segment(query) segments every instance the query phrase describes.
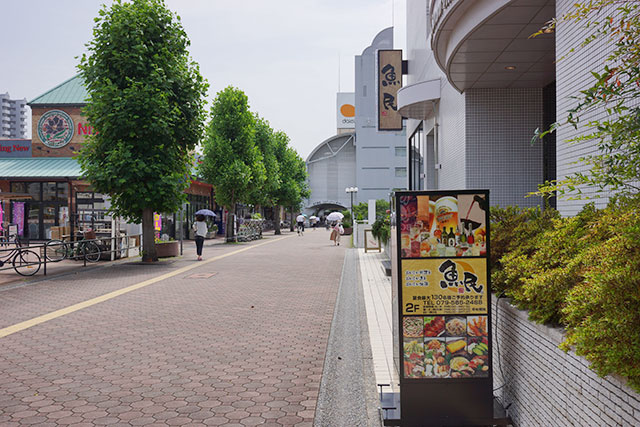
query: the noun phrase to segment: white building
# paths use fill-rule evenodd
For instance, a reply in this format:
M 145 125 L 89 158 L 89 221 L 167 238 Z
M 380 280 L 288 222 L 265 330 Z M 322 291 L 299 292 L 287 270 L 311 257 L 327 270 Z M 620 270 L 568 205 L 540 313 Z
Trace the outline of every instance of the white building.
M 408 83 L 398 94 L 398 108 L 407 120 L 407 145 L 409 153 L 409 189 L 448 189 L 489 188 L 493 205 L 533 206 L 543 203 L 539 197 L 525 197 L 546 180 L 557 179 L 584 168 L 577 160 L 595 149 L 589 145 L 574 146 L 562 142 L 577 134 L 566 125 L 540 143 L 531 144 L 535 128 L 546 128 L 552 123 L 563 118 L 576 101 L 570 98 L 593 81 L 589 71 L 601 69 L 607 48 L 601 43 L 568 55 L 570 49 L 585 39 L 585 31 L 574 24 L 559 25 L 556 32 L 529 38 L 553 17 L 562 16 L 575 2 L 570 0 L 413 0 L 407 2 L 407 35 Z M 576 214 L 585 201 L 557 200 L 558 208 L 564 216 Z
M 350 207 L 351 194 L 345 192 L 346 187 L 358 187 L 358 192 L 353 194 L 353 204 L 375 199 L 388 200 L 391 190 L 406 188 L 407 172 L 406 135 L 404 131 L 379 131 L 376 119 L 376 57 L 377 49 L 393 49 L 393 29 L 388 27 L 375 36 L 370 46 L 364 49 L 361 55 L 355 56 L 355 94 L 338 93 L 337 134 L 319 144 L 306 159 L 311 195 L 306 207 L 306 211 L 313 214 Z M 347 99 L 353 99 L 355 110 L 355 120 L 349 120 L 341 110 Z
M 4 94 L 0 94 L 0 138 L 11 138 L 22 139 L 26 138 L 27 116 L 26 105 L 27 99 L 15 100 L 10 99 L 9 93 Z

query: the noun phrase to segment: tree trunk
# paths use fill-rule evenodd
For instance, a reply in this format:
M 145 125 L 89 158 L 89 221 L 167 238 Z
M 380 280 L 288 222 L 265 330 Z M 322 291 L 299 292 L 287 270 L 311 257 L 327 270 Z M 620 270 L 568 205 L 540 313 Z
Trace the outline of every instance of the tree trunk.
M 228 210 L 225 229 L 225 236 L 227 241 L 233 241 L 235 236 L 234 223 L 233 219 L 235 215 L 235 203 L 232 203 L 232 207 L 227 207 L 227 212 Z
M 149 208 L 145 208 L 143 211 L 142 221 L 143 241 L 143 253 L 142 262 L 156 262 L 158 259 L 155 244 L 154 215 L 153 209 Z
M 290 228 L 290 232 L 293 232 L 294 230 L 294 223 L 295 219 L 294 214 L 294 206 L 291 206 L 291 215 Z
M 274 208 L 275 211 L 274 224 L 275 235 L 281 235 L 280 221 L 281 221 L 280 213 L 281 209 L 279 205 L 276 205 Z

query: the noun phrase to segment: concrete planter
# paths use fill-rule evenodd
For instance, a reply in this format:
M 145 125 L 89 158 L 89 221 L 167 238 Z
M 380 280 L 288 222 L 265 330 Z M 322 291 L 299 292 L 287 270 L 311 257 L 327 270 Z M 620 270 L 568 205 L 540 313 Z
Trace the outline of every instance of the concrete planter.
M 179 256 L 179 241 L 171 241 L 169 242 L 161 242 L 155 244 L 156 248 L 157 255 L 159 258 L 174 257 Z

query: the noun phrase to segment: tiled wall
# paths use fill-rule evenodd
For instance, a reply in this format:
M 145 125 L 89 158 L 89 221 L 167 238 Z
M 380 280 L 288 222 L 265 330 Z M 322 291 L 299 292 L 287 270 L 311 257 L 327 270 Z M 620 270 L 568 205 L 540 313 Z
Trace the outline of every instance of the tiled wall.
M 538 184 L 542 183 L 543 169 L 543 147 L 541 143 L 531 144 L 535 129 L 542 126 L 542 89 L 534 88 L 519 88 L 517 89 L 470 89 L 465 92 L 466 98 L 466 188 L 489 188 L 491 192 L 491 204 L 503 206 L 509 205 L 528 206 L 541 205 L 542 201 L 539 197 L 526 197 L 529 193 L 537 190 Z
M 565 353 L 557 347 L 563 339 L 563 331 L 532 323 L 527 318 L 527 313 L 510 305 L 506 299 L 501 299 L 498 305 L 494 296 L 492 303 L 494 390 L 504 406 L 509 405 L 509 414 L 517 427 L 539 426 L 640 426 L 640 395 L 626 386 L 622 380 L 614 377 L 599 378 L 590 368 L 587 361 L 571 352 Z
M 442 168 L 437 172 L 439 188 L 449 190 L 466 188 L 466 163 L 465 148 L 469 143 L 465 136 L 465 100 L 466 94 L 460 94 L 448 83 L 443 86 L 439 105 L 438 148 L 438 161 L 442 164 Z
M 603 40 L 597 41 L 586 47 L 579 47 L 589 33 L 587 29 L 573 23 L 560 23 L 556 31 L 556 46 L 557 58 L 561 58 L 557 63 L 556 69 L 557 79 L 557 112 L 559 122 L 566 120 L 567 112 L 577 104 L 576 100 L 570 98 L 591 85 L 595 81 L 590 71 L 603 72 L 603 64 L 610 46 Z M 585 172 L 589 169 L 582 163 L 578 161 L 581 156 L 597 153 L 595 143 L 588 143 L 584 142 L 576 145 L 570 145 L 565 141 L 585 133 L 581 127 L 576 130 L 571 126 L 564 125 L 557 132 L 557 175 L 559 179 L 576 172 Z M 563 215 L 568 216 L 575 215 L 587 201 L 560 199 L 558 203 L 558 208 Z M 573 9 L 574 0 L 557 0 L 556 5 L 556 16 L 561 16 Z M 581 123 L 585 123 L 594 119 L 602 119 L 606 117 L 604 109 L 582 116 Z M 603 207 L 606 203 L 607 197 L 595 200 L 597 206 Z M 607 16 L 611 9 L 600 11 L 600 16 Z M 575 48 L 575 52 L 570 52 L 571 48 Z M 586 194 L 594 194 L 587 190 Z

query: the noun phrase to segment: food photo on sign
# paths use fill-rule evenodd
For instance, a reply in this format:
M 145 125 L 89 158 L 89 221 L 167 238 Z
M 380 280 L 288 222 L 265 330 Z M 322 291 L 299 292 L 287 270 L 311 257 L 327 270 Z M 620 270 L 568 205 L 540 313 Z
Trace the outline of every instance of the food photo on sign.
M 454 378 L 487 377 L 489 373 L 488 357 L 489 347 L 487 326 L 487 316 L 403 316 L 403 338 L 404 378 L 418 379 L 423 378 Z
M 400 197 L 401 232 L 400 243 L 402 258 L 451 257 L 486 256 L 486 216 L 487 204 L 484 194 L 459 194 L 454 196 L 448 195 L 412 195 Z

